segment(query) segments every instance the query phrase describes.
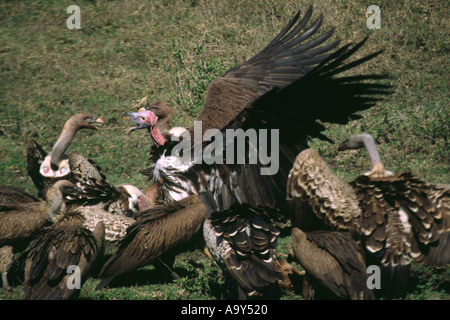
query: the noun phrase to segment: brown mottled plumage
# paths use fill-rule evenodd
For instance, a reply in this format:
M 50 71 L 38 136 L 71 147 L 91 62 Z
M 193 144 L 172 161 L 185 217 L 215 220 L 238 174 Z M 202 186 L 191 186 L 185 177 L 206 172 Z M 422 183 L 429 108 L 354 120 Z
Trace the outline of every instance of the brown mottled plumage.
M 448 250 L 450 243 L 450 189 L 418 179 L 408 172 L 396 174 L 386 170 L 382 162 L 373 137 L 368 134 L 357 134 L 351 136 L 339 145 L 338 151 L 350 149 L 366 148 L 371 162 L 371 171 L 357 178 L 351 183 L 366 218 L 361 220 L 361 229 L 368 238 L 367 247 L 379 252 L 385 245 L 390 247 L 385 252 L 381 261 L 385 265 L 408 265 L 412 259 L 426 265 L 443 266 L 450 263 L 450 250 Z
M 4 288 L 10 288 L 7 281 L 7 271 L 12 262 L 13 257 L 10 253 L 8 248 L 3 249 L 2 246 L 11 246 L 13 253 L 21 252 L 26 249 L 32 239 L 36 237 L 44 227 L 48 225 L 47 204 L 45 201 L 39 201 L 29 202 L 33 197 L 20 190 L 4 186 L 3 190 L 9 190 L 3 198 L 4 202 L 0 206 L 0 271 L 2 275 Z M 122 215 L 114 214 L 104 210 L 103 204 L 86 206 L 70 204 L 66 205 L 67 211 L 83 215 L 83 226 L 92 232 L 100 221 L 104 224 L 105 232 L 105 240 L 112 242 L 119 241 L 125 236 L 127 228 L 135 222 L 135 219 Z M 65 190 L 66 196 L 75 194 L 71 188 Z M 57 187 L 63 182 L 56 182 L 53 187 Z M 82 191 L 77 189 L 77 193 Z
M 366 275 L 364 256 L 354 240 L 346 233 L 355 229 L 361 213 L 357 197 L 351 187 L 338 178 L 314 149 L 306 149 L 298 155 L 290 172 L 287 184 L 287 199 L 291 210 L 292 232 L 292 244 L 296 258 L 304 268 L 307 276 L 304 288 L 305 297 L 310 298 L 373 299 L 373 294 L 364 290 Z
M 84 227 L 84 217 L 76 211 L 67 211 L 62 194 L 59 189 L 50 186 L 45 194 L 47 205 L 47 214 L 52 224 L 41 231 L 39 235 L 32 241 L 27 249 L 27 259 L 25 267 L 24 294 L 24 299 L 51 300 L 70 299 L 78 295 L 91 267 L 96 259 L 102 252 L 105 233 L 103 222 L 98 223 L 93 233 Z M 69 181 L 61 180 L 56 183 L 62 183 L 66 186 L 74 186 Z M 78 285 L 81 287 L 71 287 L 68 282 L 73 280 L 72 285 Z M 74 280 L 72 276 L 80 277 Z M 72 275 L 71 272 L 77 272 Z
M 400 288 L 405 286 L 411 260 L 428 265 L 442 266 L 449 263 L 450 256 L 448 248 L 449 239 L 448 222 L 449 217 L 448 208 L 449 191 L 415 178 L 407 173 L 396 175 L 389 172 L 383 175 L 384 168 L 379 161 L 373 161 L 372 171 L 355 179 L 352 183 L 348 184 L 339 179 L 314 149 L 307 149 L 299 154 L 290 173 L 288 184 L 288 201 L 293 213 L 292 219 L 293 225 L 305 231 L 326 230 L 350 231 L 365 250 L 367 264 L 375 264 L 384 268 L 388 278 L 383 284 L 387 296 L 392 297 L 404 294 Z
M 327 164 L 314 149 L 307 149 L 299 153 L 290 172 L 287 184 L 287 198 L 293 213 L 292 219 L 293 225 L 307 231 L 320 229 L 343 230 L 352 230 L 361 215 L 361 209 L 356 195 L 351 186 L 338 178 Z M 313 216 L 304 213 L 305 210 L 312 210 Z M 298 205 L 298 209 L 294 208 Z
M 122 215 L 114 214 L 104 210 L 102 205 L 92 206 L 87 206 L 77 207 L 76 210 L 83 215 L 84 219 L 83 225 L 88 229 L 92 231 L 94 230 L 96 226 L 100 221 L 104 223 L 105 227 L 105 241 L 113 242 L 122 240 L 126 234 L 127 228 L 137 221 L 133 218 Z

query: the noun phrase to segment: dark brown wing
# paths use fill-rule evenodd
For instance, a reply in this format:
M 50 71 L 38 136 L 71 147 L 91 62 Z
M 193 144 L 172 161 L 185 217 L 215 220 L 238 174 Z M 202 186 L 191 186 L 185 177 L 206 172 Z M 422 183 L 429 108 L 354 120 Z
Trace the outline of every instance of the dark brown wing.
M 33 140 L 30 140 L 27 145 L 26 154 L 26 162 L 27 172 L 37 189 L 38 190 L 42 190 L 46 188 L 51 186 L 57 179 L 44 178 L 40 173 L 40 167 L 45 158 L 47 154 L 37 142 Z
M 124 273 L 136 270 L 151 263 L 163 254 L 179 245 L 188 241 L 199 231 L 205 218 L 205 206 L 197 196 L 191 196 L 180 201 L 165 205 L 156 206 L 140 213 L 137 221 L 127 229 L 127 233 L 123 240 L 119 243 L 119 247 L 115 254 L 105 263 L 99 275 L 102 280 L 96 289 L 104 288 L 114 277 Z
M 284 88 L 275 88 L 264 94 L 250 104 L 241 112 L 221 131 L 223 151 L 220 155 L 216 148 L 216 157 L 223 157 L 224 164 L 206 164 L 204 159 L 203 163 L 191 166 L 186 176 L 197 176 L 200 188 L 215 192 L 216 199 L 226 197 L 233 199 L 240 199 L 244 202 L 254 206 L 266 206 L 273 207 L 285 204 L 287 179 L 295 159 L 300 152 L 308 147 L 307 142 L 309 136 L 327 139 L 322 133 L 325 128 L 321 122 L 346 123 L 351 119 L 358 118 L 357 112 L 371 107 L 384 95 L 388 93 L 388 87 L 373 81 L 382 78 L 378 76 L 346 76 L 334 77 L 335 75 L 353 68 L 375 57 L 378 53 L 350 62 L 346 61 L 366 42 L 363 41 L 354 46 L 346 46 L 338 50 L 307 74 Z M 227 138 L 228 129 L 252 130 L 261 140 L 262 132 L 266 133 L 267 148 L 256 146 L 246 139 L 245 152 L 235 153 L 234 165 L 226 158 L 228 149 L 234 147 Z M 201 176 L 215 175 L 222 184 L 213 187 L 217 190 L 212 190 L 210 185 L 201 181 L 211 181 Z M 258 150 L 257 164 L 248 164 L 250 151 Z M 272 160 L 267 164 L 263 163 L 261 150 L 272 153 Z M 204 142 L 203 147 L 217 146 L 216 140 L 220 137 L 215 137 L 214 142 Z M 243 165 L 238 164 L 237 156 L 245 158 L 247 163 Z M 276 171 L 262 173 L 262 169 L 267 171 L 272 165 Z
M 374 299 L 374 294 L 367 286 L 367 271 L 363 253 L 348 233 L 328 231 L 315 231 L 306 233 L 295 227 L 292 231 L 292 240 L 293 250 L 296 257 L 309 276 L 326 288 L 339 298 L 348 299 Z M 317 295 L 321 289 L 315 288 Z
M 102 250 L 104 235 L 104 224 L 100 222 L 93 234 L 79 224 L 59 224 L 47 229 L 38 237 L 32 242 L 27 250 L 28 254 L 25 269 L 24 299 L 51 300 L 69 299 L 79 294 L 79 288 L 72 287 L 68 284 L 72 276 L 70 272 L 79 272 L 80 278 L 80 285 L 82 285 L 86 279 L 87 274 L 92 264 L 96 259 Z M 77 271 L 67 269 L 77 267 Z
M 346 76 L 342 74 L 376 57 L 380 52 L 352 61 L 348 60 L 362 47 L 366 39 L 353 46 L 348 45 L 341 48 L 302 69 L 308 71 L 294 80 L 290 72 L 282 68 L 278 70 L 281 77 L 286 71 L 286 79 L 292 82 L 286 85 L 275 86 L 264 93 L 254 95 L 245 102 L 231 101 L 233 97 L 246 97 L 246 86 L 241 83 L 231 87 L 237 92 L 229 92 L 229 86 L 213 86 L 218 92 L 211 92 L 211 96 L 218 97 L 219 101 L 206 105 L 198 119 L 202 121 L 202 129 L 219 128 L 221 132 L 210 141 L 202 142 L 203 151 L 208 147 L 218 145 L 217 140 L 221 140 L 220 147 L 214 148 L 215 156 L 211 161 L 195 162 L 187 172 L 180 173 L 199 191 L 206 190 L 213 192 L 220 210 L 228 210 L 227 206 L 221 204 L 246 203 L 256 207 L 280 207 L 285 213 L 286 185 L 289 172 L 298 153 L 307 148 L 309 136 L 327 139 L 322 133 L 325 129 L 323 122 L 344 124 L 350 120 L 359 118 L 357 112 L 372 107 L 383 96 L 389 93 L 389 87 L 378 82 L 386 77 L 375 75 Z M 248 76 L 252 74 L 252 67 L 267 60 L 275 64 L 283 64 L 284 58 L 278 57 L 274 53 L 284 55 L 285 50 L 290 51 L 290 46 L 282 39 L 297 39 L 291 41 L 296 42 L 302 35 L 295 37 L 301 28 L 291 34 L 277 37 L 264 54 L 257 58 L 250 59 Z M 262 135 L 266 133 L 267 148 L 245 140 L 245 152 L 235 152 L 232 165 L 227 157 L 227 152 L 231 146 L 227 137 L 228 129 L 234 130 L 238 129 L 255 131 L 259 143 L 263 140 Z M 152 148 L 153 160 L 164 152 L 169 155 L 178 142 L 169 142 L 162 148 Z M 234 78 L 233 73 L 240 76 L 238 67 L 224 77 L 231 82 L 243 80 L 245 76 Z M 271 163 L 263 163 L 261 149 L 272 154 Z M 258 150 L 256 164 L 249 164 L 250 151 Z M 302 58 L 292 57 L 286 58 L 296 65 L 303 65 Z M 231 110 L 228 116 L 223 116 L 211 109 L 216 107 L 224 112 Z M 246 164 L 239 164 L 237 157 L 245 158 Z M 195 139 L 196 135 L 192 135 L 191 143 L 198 143 Z M 198 154 L 193 147 L 190 154 Z M 275 170 L 267 172 L 272 164 Z M 217 159 L 222 160 L 223 164 L 218 164 Z M 218 181 L 214 186 L 210 181 Z M 277 47 L 278 41 L 284 44 Z M 213 122 L 220 118 L 219 124 Z M 224 106 L 225 101 L 230 106 Z
M 10 186 L 4 185 L 0 185 L 0 205 L 4 203 L 18 202 L 22 203 L 26 203 L 39 201 L 40 200 L 20 189 Z
M 333 35 L 333 29 L 310 41 L 322 23 L 323 18 L 321 14 L 307 29 L 306 26 L 312 17 L 312 7 L 310 7 L 300 21 L 300 13 L 297 13 L 284 29 L 260 52 L 244 63 L 233 68 L 220 77 L 214 80 L 210 85 L 207 92 L 203 108 L 196 119 L 203 122 L 203 129 L 214 128 L 221 129 L 239 114 L 249 103 L 275 87 L 282 88 L 303 76 L 315 66 L 327 57 L 325 53 L 337 46 L 338 42 L 318 47 Z
M 85 158 L 80 154 L 76 152 L 72 152 L 69 156 L 69 162 L 71 170 L 71 176 L 77 187 L 81 189 L 82 193 L 73 195 L 67 198 L 69 204 L 76 203 L 86 205 L 95 205 L 101 202 L 105 211 L 115 214 L 130 216 L 135 213 L 130 207 L 129 200 L 131 196 L 125 187 L 121 186 L 114 186 L 108 182 L 106 176 L 102 173 L 100 168 L 97 166 L 93 160 Z
M 23 249 L 25 249 L 31 239 L 39 230 L 45 226 L 47 222 L 46 205 L 45 201 L 40 202 L 24 203 L 16 203 L 0 205 L 0 247 L 7 244 L 12 245 L 24 245 Z
M 77 152 L 72 152 L 69 156 L 69 163 L 71 170 L 71 177 L 77 187 L 81 188 L 82 192 L 78 197 L 74 195 L 74 196 L 68 200 L 84 202 L 91 204 L 98 202 L 107 202 L 121 197 L 121 193 L 112 185 L 106 181 L 106 177 L 101 172 L 99 168 L 94 164 L 92 160 L 87 159 Z

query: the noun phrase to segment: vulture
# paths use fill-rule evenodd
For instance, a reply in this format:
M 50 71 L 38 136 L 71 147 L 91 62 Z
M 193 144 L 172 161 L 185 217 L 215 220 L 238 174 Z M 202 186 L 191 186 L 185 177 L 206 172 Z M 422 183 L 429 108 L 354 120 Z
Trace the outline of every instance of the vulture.
M 4 192 L 0 195 L 0 271 L 2 275 L 3 288 L 11 289 L 8 282 L 7 277 L 8 269 L 13 261 L 14 254 L 25 250 L 31 241 L 35 238 L 42 228 L 49 224 L 46 207 L 46 203 L 35 198 L 22 190 L 7 186 L 0 186 Z M 68 188 L 63 184 L 55 184 L 54 188 L 58 188 L 64 195 L 74 194 L 73 188 Z
M 174 127 L 170 128 L 170 124 L 173 118 L 173 111 L 171 107 L 167 103 L 161 102 L 156 102 L 151 105 L 148 101 L 148 96 L 147 96 L 137 102 L 137 104 L 133 107 L 139 109 L 139 111 L 144 110 L 150 110 L 154 113 L 159 115 L 157 124 L 160 130 L 160 132 L 164 134 L 166 139 L 170 140 L 171 136 L 180 137 L 186 130 L 186 128 L 180 127 Z M 130 128 L 129 132 L 136 130 L 136 128 Z M 121 116 L 129 116 L 129 113 L 125 113 Z
M 107 182 L 105 177 L 93 161 L 85 158 L 77 152 L 73 152 L 68 155 L 64 154 L 72 142 L 74 137 L 79 130 L 86 129 L 97 129 L 96 125 L 103 125 L 103 119 L 86 114 L 76 114 L 67 120 L 58 139 L 49 155 L 48 156 L 36 141 L 32 140 L 28 143 L 27 150 L 27 169 L 28 173 L 38 190 L 42 190 L 50 186 L 59 179 L 65 179 L 74 183 L 84 191 L 80 195 L 67 198 L 70 202 L 86 205 L 98 205 L 103 209 L 112 213 L 133 216 L 139 211 L 139 198 L 145 197 L 144 193 L 134 186 L 129 184 L 123 184 L 118 186 L 114 186 Z
M 126 231 L 125 237 L 119 241 L 117 250 L 105 263 L 99 274 L 100 282 L 97 287 L 98 290 L 105 287 L 116 277 L 127 272 L 131 272 L 149 264 L 160 263 L 161 259 L 165 261 L 169 260 L 169 269 L 179 246 L 191 240 L 193 236 L 201 230 L 202 224 L 205 219 L 206 207 L 198 196 L 194 195 L 178 201 L 173 202 L 168 205 L 158 205 L 141 212 L 135 222 Z
M 53 186 L 48 188 L 45 193 L 47 219 L 52 223 L 45 227 L 31 242 L 27 249 L 27 258 L 25 266 L 24 295 L 25 300 L 66 300 L 77 296 L 89 273 L 90 269 L 103 250 L 105 232 L 103 222 L 99 222 L 92 233 L 83 226 L 84 218 L 78 211 L 71 211 L 67 209 L 61 189 L 62 187 L 69 188 L 75 186 L 67 180 L 60 180 Z
M 7 278 L 7 272 L 13 261 L 14 254 L 25 250 L 31 241 L 39 234 L 40 230 L 49 225 L 47 214 L 47 203 L 38 199 L 19 189 L 1 184 L 0 189 L 0 212 L 0 272 L 2 276 L 3 287 L 10 291 L 10 288 Z M 71 204 L 66 199 L 83 192 L 77 188 L 75 193 L 73 188 L 68 188 L 64 185 L 59 186 L 65 198 L 65 204 L 68 211 L 76 211 L 82 214 L 83 218 L 83 226 L 92 232 L 100 221 L 104 224 L 105 232 L 105 241 L 112 242 L 116 242 L 122 239 L 126 233 L 126 229 L 136 221 L 135 219 L 127 216 L 115 214 L 106 211 L 100 206 L 83 206 L 76 204 Z M 141 204 L 139 200 L 139 210 L 144 210 L 150 207 L 145 196 Z M 58 189 L 59 182 L 64 180 L 57 180 L 52 187 Z M 45 194 L 48 187 L 40 192 Z
M 135 223 L 130 226 L 123 239 L 119 242 L 117 250 L 105 264 L 99 274 L 101 281 L 97 286 L 98 290 L 104 288 L 116 277 L 127 272 L 131 272 L 149 264 L 154 264 L 155 268 L 163 272 L 168 271 L 173 278 L 180 278 L 172 269 L 175 256 L 180 250 L 181 246 L 185 244 L 189 245 L 195 242 L 194 235 L 199 234 L 206 217 L 206 207 L 199 196 L 193 195 L 166 205 L 157 205 L 140 213 Z M 276 264 L 281 270 L 281 280 L 274 285 L 272 289 L 279 290 L 278 286 L 289 289 L 290 282 L 289 275 L 294 272 L 286 262 L 278 259 Z M 230 254 L 225 256 L 223 263 L 227 263 L 236 257 Z M 242 222 L 238 219 L 229 222 L 230 226 Z M 265 254 L 270 260 L 275 247 L 270 254 Z M 215 240 L 215 236 L 213 236 L 205 239 Z M 247 249 L 243 247 L 241 253 Z
M 305 232 L 298 228 L 294 227 L 291 234 L 292 247 L 295 258 L 306 271 L 306 275 L 303 281 L 303 298 L 308 299 L 341 299 L 364 300 L 371 300 L 375 299 L 374 293 L 368 288 L 367 283 L 368 279 L 364 253 L 348 232 L 344 232 L 320 230 Z
M 366 266 L 375 265 L 381 268 L 381 291 L 375 290 L 375 296 L 390 298 L 403 296 L 407 290 L 410 264 L 413 260 L 422 264 L 440 267 L 449 263 L 448 239 L 449 213 L 448 199 L 449 190 L 428 183 L 413 177 L 410 173 L 394 174 L 384 169 L 372 138 L 367 135 L 351 137 L 339 145 L 339 151 L 355 147 L 358 139 L 358 147 L 368 146 L 372 164 L 372 170 L 349 183 L 340 180 L 315 150 L 310 148 L 302 151 L 297 157 L 290 173 L 287 185 L 287 198 L 293 225 L 306 233 L 318 231 L 332 231 L 349 233 L 356 242 L 364 255 Z
M 194 123 L 178 137 L 169 136 L 164 122 L 167 107 L 142 109 L 126 113 L 137 125 L 129 130 L 147 129 L 153 144 L 150 153 L 150 167 L 142 171 L 152 180 L 160 183 L 162 201 L 167 205 L 197 194 L 206 206 L 206 218 L 203 229 L 204 237 L 212 256 L 236 286 L 236 296 L 240 298 L 255 297 L 264 297 L 264 291 L 282 278 L 276 262 L 276 246 L 280 228 L 287 217 L 286 186 L 288 175 L 297 154 L 308 147 L 308 139 L 313 138 L 329 139 L 323 134 L 325 122 L 344 124 L 351 120 L 361 118 L 356 113 L 371 107 L 390 92 L 390 86 L 382 83 L 386 77 L 382 75 L 340 75 L 343 71 L 348 71 L 377 56 L 380 51 L 352 61 L 347 61 L 365 43 L 365 39 L 355 45 L 345 45 L 338 49 L 339 41 L 327 43 L 335 29 L 317 34 L 323 20 L 322 14 L 311 23 L 312 11 L 311 6 L 301 19 L 299 12 L 265 48 L 245 62 L 230 69 L 226 73 L 212 81 L 207 90 L 203 107 Z M 127 265 L 129 259 L 116 260 L 117 270 Z M 142 234 L 132 232 L 129 237 L 138 237 Z
M 37 184 L 45 183 L 40 176 L 48 178 L 59 178 L 67 176 L 71 172 L 71 168 L 68 158 L 65 153 L 68 148 L 71 144 L 77 132 L 83 129 L 91 129 L 95 130 L 97 129 L 96 125 L 103 125 L 103 119 L 86 114 L 76 114 L 65 122 L 63 129 L 50 154 L 46 155 L 39 164 L 38 171 L 35 163 L 30 163 L 30 171 L 32 180 Z M 42 156 L 38 152 L 35 156 L 37 157 Z M 32 156 L 30 160 L 34 159 Z
M 12 289 L 9 284 L 7 275 L 14 258 L 14 247 L 8 244 L 7 244 L 5 228 L 9 227 L 5 223 L 6 214 L 3 213 L 9 211 L 16 209 L 10 204 L 15 203 L 22 203 L 22 204 L 39 201 L 35 196 L 30 195 L 24 191 L 7 185 L 0 185 L 0 222 L 3 226 L 0 226 L 0 246 L 0 273 L 2 277 L 2 282 L 3 286 L 7 291 Z M 25 248 L 26 244 L 21 246 Z
M 360 206 L 366 214 L 372 221 L 368 220 L 362 227 L 366 229 L 365 234 L 379 233 L 377 241 L 371 242 L 371 248 L 374 252 L 379 250 L 383 241 L 390 242 L 391 251 L 383 256 L 382 263 L 386 264 L 389 260 L 393 265 L 408 265 L 410 261 L 414 260 L 425 265 L 440 267 L 450 264 L 450 191 L 447 187 L 429 183 L 413 176 L 410 172 L 395 174 L 385 169 L 373 138 L 370 134 L 356 134 L 351 136 L 339 145 L 338 150 L 366 148 L 371 162 L 371 171 L 355 179 L 351 184 L 357 195 Z M 384 232 L 377 230 L 381 227 Z M 384 207 L 384 211 L 379 209 Z

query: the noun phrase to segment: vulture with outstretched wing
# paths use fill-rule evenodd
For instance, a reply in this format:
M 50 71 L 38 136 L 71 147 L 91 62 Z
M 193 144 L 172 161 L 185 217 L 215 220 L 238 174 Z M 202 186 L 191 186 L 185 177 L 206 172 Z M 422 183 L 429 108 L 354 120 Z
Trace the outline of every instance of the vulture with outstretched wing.
M 167 112 L 164 108 L 149 108 L 127 113 L 137 124 L 131 131 L 147 128 L 154 145 L 151 150 L 151 165 L 145 172 L 151 180 L 160 182 L 162 198 L 166 204 L 194 195 L 199 195 L 206 206 L 207 221 L 204 225 L 204 233 L 212 255 L 228 276 L 238 285 L 239 297 L 252 295 L 257 297 L 267 287 L 280 280 L 281 276 L 275 264 L 276 242 L 280 224 L 279 217 L 286 212 L 286 184 L 289 172 L 297 154 L 308 146 L 307 141 L 309 137 L 327 138 L 321 133 L 325 128 L 321 122 L 344 123 L 359 118 L 355 113 L 373 106 L 390 89 L 377 81 L 384 77 L 378 75 L 336 76 L 374 58 L 378 53 L 371 54 L 363 58 L 349 62 L 349 58 L 364 44 L 365 40 L 353 46 L 348 45 L 336 50 L 340 41 L 325 43 L 333 33 L 333 29 L 316 36 L 323 19 L 321 15 L 308 26 L 312 16 L 312 8 L 308 8 L 301 20 L 298 12 L 287 25 L 264 49 L 244 63 L 235 67 L 213 81 L 208 88 L 203 108 L 193 126 L 181 135 L 181 144 L 157 124 L 163 121 Z M 110 265 L 124 263 L 113 255 Z M 143 247 L 140 254 L 145 255 L 146 251 Z

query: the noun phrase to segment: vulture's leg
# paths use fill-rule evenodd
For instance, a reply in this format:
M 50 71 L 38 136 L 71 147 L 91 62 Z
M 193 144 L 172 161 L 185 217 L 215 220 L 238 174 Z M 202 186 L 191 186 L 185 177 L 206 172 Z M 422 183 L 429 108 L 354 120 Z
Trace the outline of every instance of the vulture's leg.
M 1 248 L 0 249 L 0 272 L 2 276 L 2 278 L 3 288 L 4 288 L 9 291 L 12 290 L 8 282 L 7 276 L 9 267 L 10 267 L 13 261 L 14 254 L 13 251 L 13 247 L 9 246 L 5 246 Z
M 175 259 L 175 255 L 169 255 L 171 254 L 167 255 L 164 255 L 157 259 L 154 264 L 155 269 L 159 271 L 160 274 L 166 273 L 170 274 L 173 280 L 180 279 L 180 276 L 172 270 L 174 261 Z

